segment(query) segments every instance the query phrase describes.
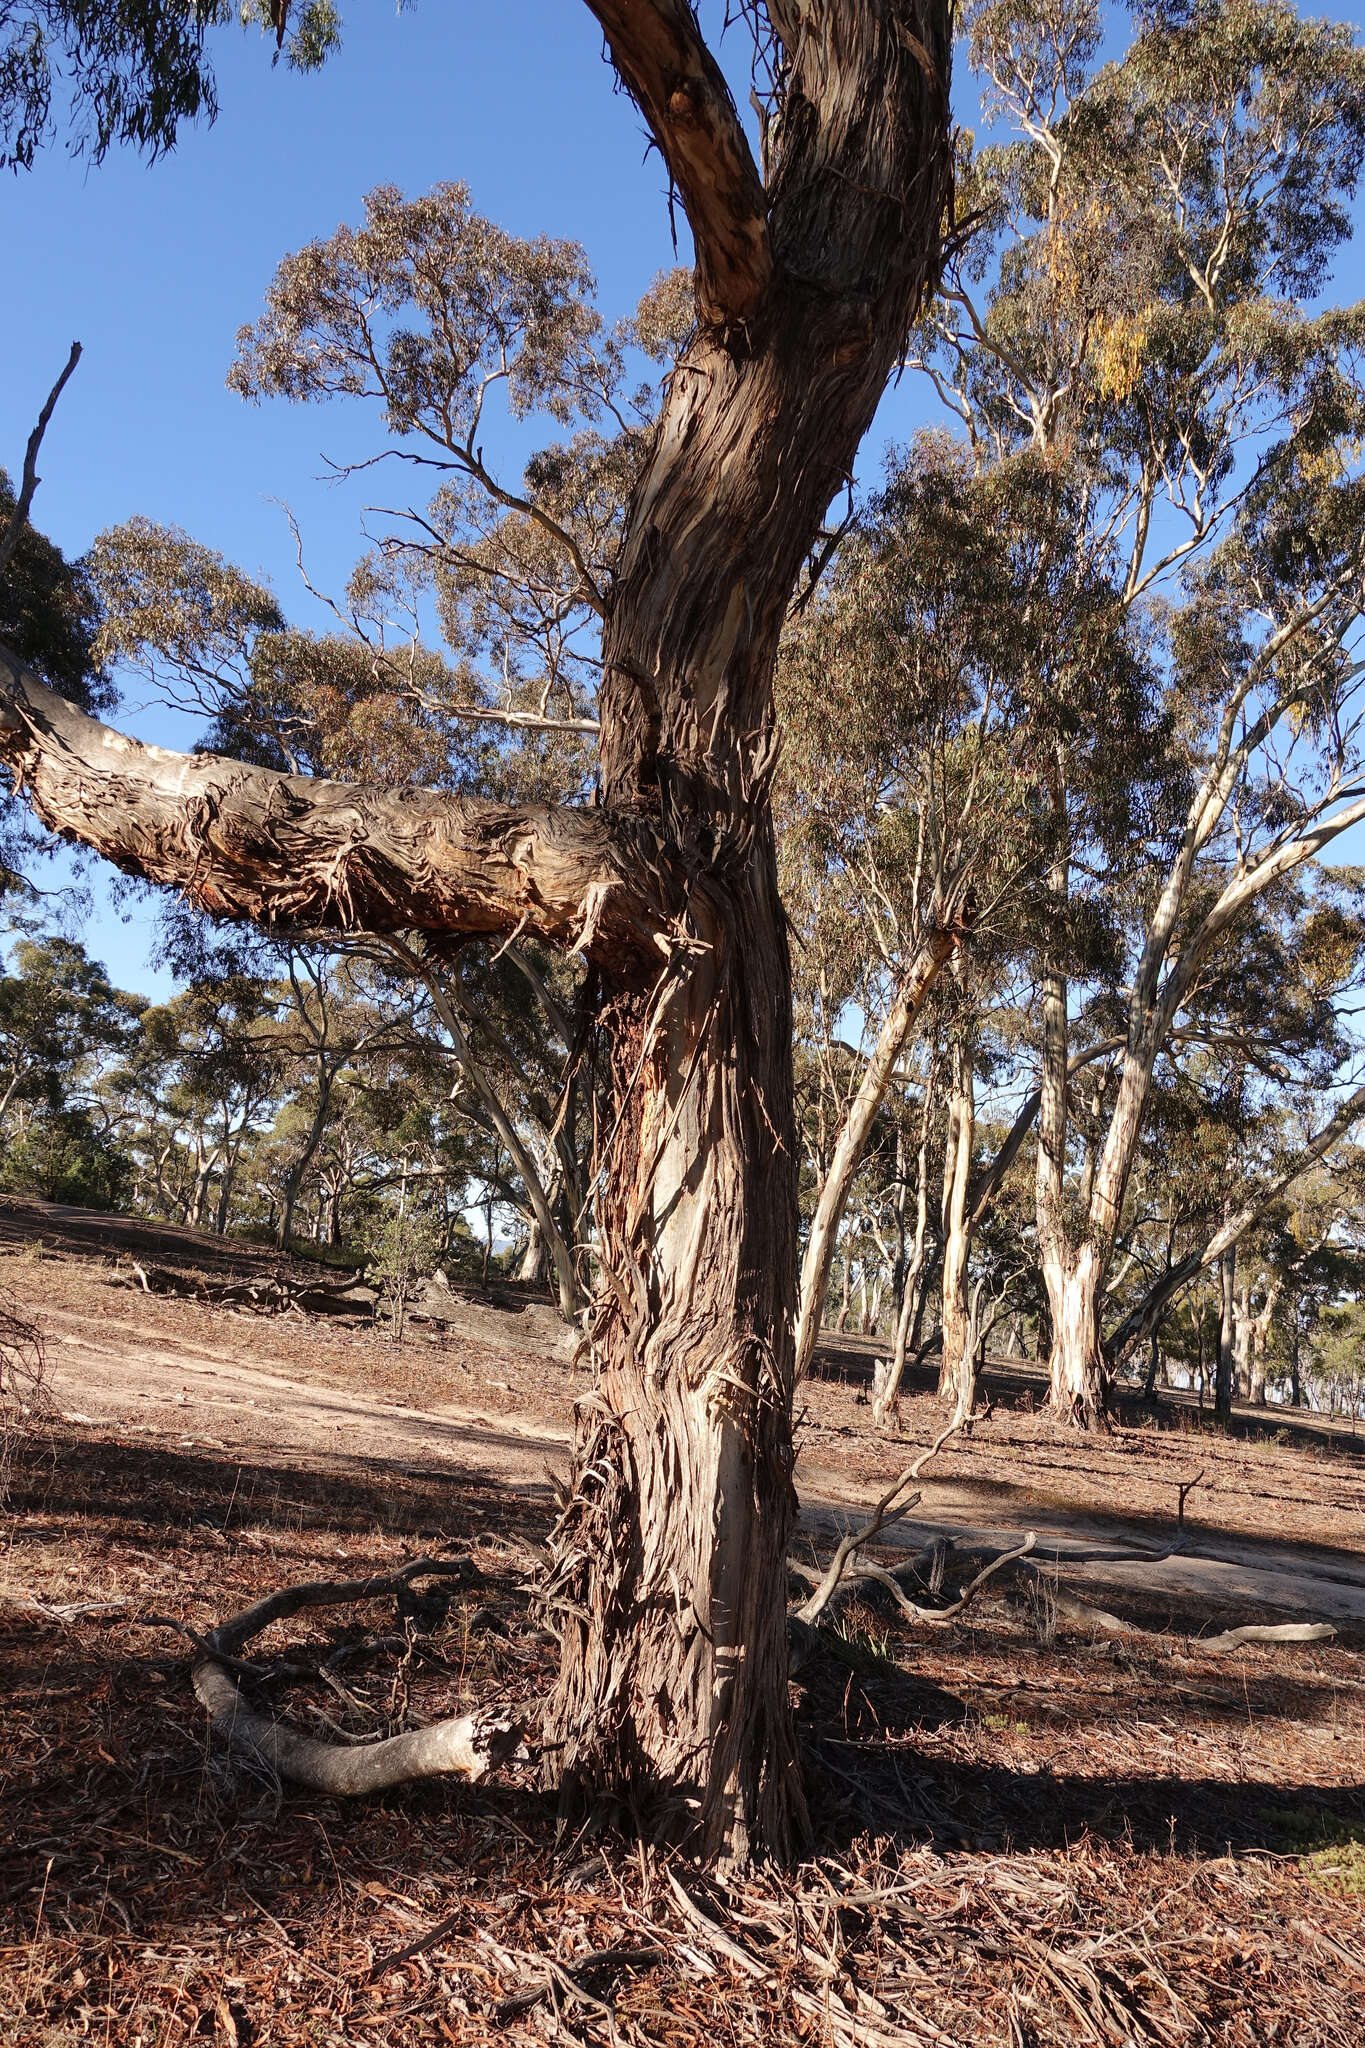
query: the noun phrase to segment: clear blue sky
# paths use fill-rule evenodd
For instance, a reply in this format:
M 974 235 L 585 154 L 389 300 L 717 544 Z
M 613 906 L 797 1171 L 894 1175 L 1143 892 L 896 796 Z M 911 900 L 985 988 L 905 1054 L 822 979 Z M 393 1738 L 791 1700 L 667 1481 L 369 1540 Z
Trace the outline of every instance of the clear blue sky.
M 280 256 L 359 214 L 361 195 L 382 182 L 416 193 L 445 178 L 466 179 L 477 208 L 515 233 L 569 235 L 583 242 L 598 275 L 603 313 L 627 313 L 655 272 L 673 262 L 662 164 L 647 152 L 639 117 L 614 84 L 587 8 L 567 0 L 504 0 L 492 8 L 430 0 L 399 13 L 369 0 L 345 7 L 343 46 L 319 74 L 304 78 L 269 63 L 268 46 L 254 34 L 223 33 L 215 45 L 222 112 L 215 127 L 187 131 L 174 155 L 154 166 L 115 152 L 97 169 L 50 149 L 33 172 L 0 182 L 0 243 L 10 312 L 0 336 L 0 462 L 16 473 L 34 416 L 74 338 L 86 351 L 44 443 L 36 521 L 70 553 L 80 553 L 102 527 L 139 513 L 178 526 L 274 583 L 291 611 L 307 620 L 280 498 L 301 518 L 314 581 L 339 587 L 358 550 L 358 513 L 366 492 L 322 483 L 323 459 L 373 451 L 377 422 L 363 408 L 247 407 L 223 385 L 237 327 L 254 316 Z M 169 986 L 148 955 L 152 911 L 138 906 L 125 926 L 96 878 L 96 913 L 83 936 L 124 985 L 162 994 Z M 864 460 L 912 426 L 925 397 L 909 379 L 887 398 Z M 193 730 L 154 711 L 125 721 L 148 735 L 183 745 Z M 1359 254 L 1349 255 L 1336 282 L 1340 297 L 1365 289 Z M 742 68 L 747 52 L 737 31 L 726 52 Z

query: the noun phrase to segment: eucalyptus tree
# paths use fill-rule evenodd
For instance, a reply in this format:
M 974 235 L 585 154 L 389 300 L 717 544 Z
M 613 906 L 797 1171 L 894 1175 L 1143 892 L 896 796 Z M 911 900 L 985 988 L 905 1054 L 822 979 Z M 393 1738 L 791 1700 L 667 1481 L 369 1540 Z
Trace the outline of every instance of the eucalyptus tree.
M 277 1000 L 269 984 L 256 977 L 238 974 L 192 985 L 163 1003 L 144 1010 L 140 1023 L 159 1082 L 157 1111 L 177 1126 L 193 1168 L 185 1192 L 182 1220 L 193 1227 L 208 1226 L 221 1236 L 228 1230 L 238 1172 L 248 1149 L 269 1124 L 282 1091 L 282 1063 L 276 1040 Z
M 307 71 L 320 64 L 337 40 L 338 16 L 330 0 L 305 0 L 290 24 L 290 0 L 127 0 L 8 0 L 0 14 L 0 169 L 30 168 L 40 150 L 61 130 L 71 151 L 100 162 L 112 145 L 129 145 L 154 158 L 174 146 L 181 122 L 213 118 L 217 110 L 216 82 L 208 44 L 210 30 L 235 22 L 258 25 L 293 67 Z
M 592 1323 L 600 1393 L 587 1407 L 545 1597 L 562 1628 L 561 1674 L 546 1716 L 551 1767 L 569 1792 L 621 1798 L 650 1827 L 729 1858 L 793 1848 L 806 1826 L 788 1693 L 784 1571 L 793 1517 L 791 1418 L 796 1209 L 789 967 L 771 820 L 776 646 L 787 604 L 892 372 L 937 261 L 950 187 L 948 14 L 931 0 L 767 0 L 741 12 L 754 31 L 762 143 L 757 162 L 716 59 L 685 0 L 591 0 L 590 11 L 676 185 L 696 243 L 694 326 L 636 454 L 626 510 L 598 553 L 554 507 L 555 464 L 531 465 L 517 490 L 485 466 L 482 422 L 490 391 L 575 433 L 601 425 L 609 339 L 588 304 L 583 256 L 560 242 L 520 243 L 477 220 L 450 187 L 417 202 L 376 194 L 363 224 L 286 260 L 239 357 L 238 388 L 305 401 L 338 392 L 376 398 L 396 447 L 438 462 L 449 496 L 420 515 L 453 559 L 513 514 L 551 541 L 573 594 L 599 621 L 600 804 L 497 803 L 471 794 L 330 781 L 205 755 L 189 761 L 110 736 L 8 661 L 2 751 L 44 819 L 146 876 L 184 888 L 215 915 L 381 930 L 521 935 L 585 956 L 598 977 L 597 1052 L 610 1100 L 597 1168 L 600 1283 Z
M 1050 941 L 1042 946 L 1037 1231 L 1052 1315 L 1052 1402 L 1075 1421 L 1095 1421 L 1104 1400 L 1099 1311 L 1117 1242 L 1154 1065 L 1213 946 L 1275 885 L 1361 815 L 1354 650 L 1362 593 L 1360 441 L 1365 399 L 1356 364 L 1363 323 L 1358 309 L 1305 312 L 1349 230 L 1348 206 L 1365 149 L 1365 60 L 1345 28 L 1301 21 L 1281 0 L 1225 0 L 1141 9 L 1124 56 L 1101 63 L 1102 15 L 1083 0 L 1054 9 L 990 0 L 968 15 L 970 46 L 992 119 L 1012 136 L 981 151 L 963 180 L 989 227 L 954 263 L 915 348 L 983 468 L 1029 452 L 1070 479 L 1081 513 L 1067 544 L 1113 587 L 1139 659 L 1163 689 L 1170 721 L 1164 804 L 1133 807 L 1126 871 L 1146 892 L 1122 962 L 1124 1044 L 1086 1199 L 1075 1191 L 1068 1069 L 1076 981 L 1085 982 L 1073 939 L 1097 866 L 1115 872 L 1118 836 L 1098 840 L 1071 746 L 1059 736 L 1048 790 Z
M 42 681 L 85 710 L 108 712 L 118 701 L 96 644 L 101 619 L 98 592 L 87 560 L 69 561 L 51 540 L 25 518 L 13 533 L 13 547 L 0 570 L 0 641 L 28 665 Z M 0 802 L 0 892 L 21 897 L 31 893 L 41 871 L 41 852 L 28 810 L 7 793 Z M 10 478 L 0 469 L 0 534 L 7 534 L 18 510 Z
M 103 1069 L 119 1054 L 135 1031 L 146 1001 L 114 988 L 102 964 L 90 958 L 81 943 L 56 934 L 15 937 L 0 982 L 0 1134 L 8 1131 L 15 1109 L 24 1104 L 61 1108 L 94 1095 Z
M 829 1035 L 831 1001 L 862 1017 L 869 1046 L 829 1146 L 804 1261 L 798 1359 L 803 1365 L 813 1347 L 835 1233 L 864 1147 L 906 1047 L 949 961 L 982 1006 L 1051 918 L 1038 896 L 1047 856 L 1046 795 L 1057 745 L 1065 744 L 1099 827 L 1117 837 L 1162 753 L 1163 733 L 1149 712 L 1153 685 L 1107 575 L 1068 539 L 1084 526 L 1084 498 L 1067 472 L 1025 447 L 982 466 L 966 445 L 933 431 L 891 457 L 884 489 L 864 509 L 809 604 L 789 627 L 780 674 L 781 699 L 792 738 L 782 806 L 784 879 L 803 940 L 801 975 L 822 974 L 828 984 L 811 1013 Z M 966 1323 L 956 1304 L 965 1265 L 966 1188 L 972 1162 L 969 1118 L 953 1124 L 965 1148 L 948 1278 L 952 1342 Z
M 1365 1114 L 1365 1087 L 1359 1086 L 1359 1048 L 1347 1024 L 1365 959 L 1358 879 L 1349 871 L 1319 875 L 1301 869 L 1264 893 L 1254 924 L 1231 928 L 1207 954 L 1187 993 L 1184 1020 L 1170 1035 L 1157 1059 L 1118 1243 L 1121 1260 L 1106 1286 L 1104 1349 L 1113 1371 L 1142 1340 L 1153 1341 L 1172 1300 L 1204 1271 L 1220 1274 L 1223 1332 L 1217 1403 L 1225 1420 L 1235 1381 L 1250 1379 L 1248 1343 L 1256 1336 L 1237 1278 L 1240 1245 L 1254 1235 L 1262 1238 L 1298 1183 L 1324 1161 L 1342 1158 L 1351 1132 Z M 1105 1115 L 1092 1119 L 1086 1169 L 1091 1175 L 1108 1130 Z

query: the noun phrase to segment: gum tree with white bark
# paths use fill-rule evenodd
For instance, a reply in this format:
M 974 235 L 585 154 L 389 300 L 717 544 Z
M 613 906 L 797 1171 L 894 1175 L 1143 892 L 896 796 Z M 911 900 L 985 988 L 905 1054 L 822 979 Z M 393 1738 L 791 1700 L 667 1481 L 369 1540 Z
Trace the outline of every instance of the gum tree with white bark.
M 1305 22 L 1276 0 L 1144 9 L 1122 59 L 1100 63 L 1102 16 L 1085 3 L 1045 9 L 992 0 L 969 13 L 970 48 L 993 114 L 1014 136 L 979 153 L 963 186 L 993 225 L 951 269 L 917 352 L 984 467 L 1029 451 L 1074 478 L 1083 514 L 1068 543 L 1112 584 L 1168 693 L 1172 769 L 1184 766 L 1186 797 L 1159 833 L 1134 816 L 1130 868 L 1152 878 L 1126 961 L 1122 1049 L 1098 1155 L 1084 1191 L 1073 1185 L 1072 1101 L 1067 1084 L 1078 965 L 1067 934 L 1090 885 L 1096 853 L 1069 746 L 1058 743 L 1049 786 L 1051 946 L 1042 948 L 1037 1230 L 1052 1316 L 1052 1406 L 1073 1422 L 1098 1422 L 1105 1392 L 1100 1317 L 1155 1063 L 1213 946 L 1275 885 L 1363 815 L 1355 721 L 1355 645 L 1362 598 L 1360 435 L 1365 397 L 1356 362 L 1364 328 L 1359 310 L 1304 312 L 1350 228 L 1347 209 L 1365 150 L 1365 61 L 1347 29 Z

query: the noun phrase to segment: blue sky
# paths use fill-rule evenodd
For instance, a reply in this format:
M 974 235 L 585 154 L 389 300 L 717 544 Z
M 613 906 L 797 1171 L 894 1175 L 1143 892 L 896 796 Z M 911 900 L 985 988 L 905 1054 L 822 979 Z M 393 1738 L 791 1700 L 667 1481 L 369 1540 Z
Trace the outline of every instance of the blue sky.
M 356 556 L 362 488 L 325 484 L 323 459 L 372 452 L 376 427 L 363 408 L 248 407 L 223 385 L 237 327 L 254 316 L 280 256 L 359 214 L 362 194 L 382 182 L 416 193 L 447 177 L 467 180 L 476 208 L 515 233 L 569 235 L 583 242 L 599 278 L 601 310 L 611 319 L 628 311 L 657 270 L 674 262 L 660 160 L 647 154 L 639 117 L 614 84 L 587 8 L 560 0 L 507 0 L 492 8 L 429 1 L 397 13 L 374 0 L 354 0 L 345 13 L 343 46 L 319 74 L 304 78 L 269 63 L 268 46 L 254 34 L 224 33 L 215 45 L 222 112 L 214 128 L 187 131 L 174 155 L 153 166 L 115 152 L 97 169 L 50 149 L 33 172 L 0 182 L 0 238 L 12 311 L 0 336 L 0 463 L 16 472 L 34 416 L 75 338 L 86 352 L 45 440 L 36 521 L 70 553 L 80 553 L 102 527 L 138 513 L 175 525 L 274 583 L 295 616 L 309 620 L 279 499 L 301 520 L 313 580 L 337 589 Z M 170 985 L 150 956 L 151 906 L 112 907 L 102 877 L 91 875 L 96 908 L 82 935 L 123 985 L 163 994 Z M 864 452 L 864 471 L 923 414 L 924 393 L 909 379 L 889 396 Z M 126 716 L 131 728 L 182 745 L 193 728 L 156 711 Z M 1340 297 L 1365 290 L 1360 256 L 1349 254 L 1336 282 Z M 726 47 L 738 67 L 746 55 L 738 32 Z

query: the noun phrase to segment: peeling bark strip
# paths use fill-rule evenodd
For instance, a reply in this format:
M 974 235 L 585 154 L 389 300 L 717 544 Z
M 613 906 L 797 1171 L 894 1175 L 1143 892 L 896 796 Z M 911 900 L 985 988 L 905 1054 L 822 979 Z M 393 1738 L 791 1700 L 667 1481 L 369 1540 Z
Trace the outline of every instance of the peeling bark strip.
M 213 915 L 288 926 L 508 934 L 522 927 L 561 947 L 582 947 L 599 963 L 628 974 L 638 961 L 658 958 L 666 924 L 657 859 L 647 859 L 647 834 L 634 825 L 619 845 L 602 811 L 537 805 L 519 810 L 418 789 L 392 789 L 285 774 L 210 755 L 185 756 L 133 740 L 88 716 L 45 687 L 23 663 L 0 646 L 0 754 L 45 825 L 102 853 L 124 871 L 177 886 Z

